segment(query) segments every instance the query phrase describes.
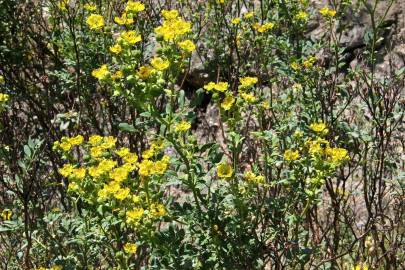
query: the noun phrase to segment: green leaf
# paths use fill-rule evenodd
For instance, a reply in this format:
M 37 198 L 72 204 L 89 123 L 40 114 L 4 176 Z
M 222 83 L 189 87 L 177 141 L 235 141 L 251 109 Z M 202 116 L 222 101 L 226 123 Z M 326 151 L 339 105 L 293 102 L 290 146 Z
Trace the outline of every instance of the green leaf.
M 136 131 L 135 127 L 134 126 L 127 123 L 120 123 L 118 127 L 119 127 L 120 130 L 129 132 L 131 133 Z

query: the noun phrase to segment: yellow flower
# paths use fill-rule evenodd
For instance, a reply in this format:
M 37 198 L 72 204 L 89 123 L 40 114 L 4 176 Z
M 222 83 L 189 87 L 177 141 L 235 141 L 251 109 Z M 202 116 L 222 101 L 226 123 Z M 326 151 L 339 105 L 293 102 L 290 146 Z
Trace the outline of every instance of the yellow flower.
M 104 186 L 104 187 L 98 191 L 98 197 L 103 200 L 107 198 L 112 195 L 114 195 L 114 196 L 120 192 L 121 188 L 120 189 L 120 184 L 117 182 L 113 181 L 105 185 Z M 124 196 L 126 191 L 123 191 L 124 194 L 121 194 L 121 196 Z M 120 195 L 119 197 L 121 198 Z
M 83 139 L 84 140 L 82 135 L 78 135 L 75 137 L 71 138 L 68 140 L 70 144 L 75 145 L 79 145 L 83 143 Z
M 109 74 L 108 66 L 105 64 L 99 68 L 92 71 L 92 76 L 100 80 L 102 80 L 106 78 Z
M 101 157 L 104 153 L 104 148 L 100 146 L 96 146 L 91 148 L 90 149 L 90 156 L 93 158 L 97 158 Z
M 54 265 L 49 269 L 52 270 L 63 270 L 63 267 L 59 265 Z
M 226 163 L 220 163 L 217 167 L 217 173 L 218 177 L 223 178 L 228 178 L 232 177 L 233 173 L 233 170 L 230 164 Z
M 217 83 L 215 88 L 217 91 L 224 92 L 228 89 L 228 83 L 226 82 L 221 82 Z
M 310 68 L 313 67 L 313 66 L 316 61 L 316 57 L 312 56 L 310 57 L 306 60 L 303 62 L 303 66 L 306 68 Z
M 248 19 L 253 17 L 254 16 L 254 12 L 249 12 L 247 13 L 246 13 L 242 16 L 246 19 Z
M 2 75 L 0 75 L 0 84 L 4 83 L 5 79 L 4 81 L 4 76 Z
M 159 57 L 154 57 L 151 61 L 151 65 L 157 70 L 162 71 L 166 69 L 170 66 L 170 62 Z
M 68 185 L 68 191 L 75 191 L 79 190 L 79 187 L 77 183 L 75 182 L 70 182 Z
M 163 17 L 167 20 L 172 20 L 178 18 L 179 13 L 178 12 L 177 10 L 163 10 L 162 13 Z
M 9 95 L 8 94 L 0 93 L 0 102 L 3 103 L 7 102 L 9 99 Z
M 284 152 L 284 159 L 287 161 L 293 161 L 298 159 L 299 157 L 299 152 L 298 150 L 294 151 L 289 149 Z
M 352 267 L 352 270 L 367 270 L 369 269 L 367 265 L 363 263 L 362 263 L 360 264 L 359 264 L 355 266 Z
M 93 3 L 87 3 L 82 7 L 88 11 L 95 11 L 97 8 L 97 6 Z
M 169 164 L 169 158 L 170 157 L 166 156 L 161 159 L 163 160 L 156 161 L 154 165 L 154 173 L 159 174 L 161 175 L 165 173 Z
M 320 123 L 313 123 L 310 125 L 310 129 L 313 131 L 322 135 L 326 135 L 329 131 L 329 129 L 327 127 L 323 122 L 318 122 Z
M 129 223 L 133 223 L 137 224 L 141 219 L 144 213 L 144 209 L 142 208 L 134 208 L 134 209 L 127 211 L 126 216 L 126 222 Z
M 158 150 L 160 150 L 164 148 L 164 141 L 163 139 L 159 139 L 154 141 L 153 141 L 151 145 L 151 149 Z
M 128 43 L 132 45 L 136 44 L 137 43 L 142 41 L 142 39 L 141 35 L 136 32 L 137 31 L 131 30 L 129 31 L 125 31 L 122 33 L 121 34 L 122 39 Z
M 148 149 L 142 152 L 142 158 L 145 159 L 149 159 L 154 156 L 155 153 L 153 148 L 149 148 L 151 149 Z
M 222 108 L 226 111 L 231 109 L 231 108 L 235 102 L 235 98 L 231 95 L 227 95 L 229 96 L 226 96 L 223 100 L 221 104 L 221 108 Z
M 240 24 L 241 20 L 240 18 L 236 18 L 232 19 L 231 23 L 235 25 L 236 25 Z
M 73 170 L 73 166 L 71 164 L 67 163 L 68 164 L 64 164 L 62 168 L 59 168 L 58 172 L 64 177 L 68 177 L 72 174 Z
M 72 172 L 71 177 L 72 177 L 77 180 L 81 180 L 85 178 L 86 174 L 86 168 L 75 168 L 77 169 L 73 169 Z
M 89 141 L 90 145 L 95 146 L 101 143 L 103 139 L 104 138 L 99 135 L 93 135 L 89 137 Z
M 69 141 L 65 140 L 67 141 L 62 141 L 59 145 L 59 146 L 64 152 L 68 152 L 71 149 L 72 145 Z
M 130 150 L 128 148 L 124 147 L 123 147 L 115 151 L 115 152 L 118 156 L 122 158 L 123 157 L 128 156 L 126 155 L 130 154 Z
M 127 154 L 127 155 L 123 157 L 124 162 L 130 164 L 136 164 L 138 160 L 138 156 L 134 153 L 131 153 Z
M 113 81 L 119 80 L 119 79 L 123 78 L 124 75 L 122 70 L 120 70 L 116 71 L 114 74 L 113 73 L 111 77 Z
M 115 53 L 113 54 L 117 54 L 121 53 L 122 49 L 122 47 L 118 44 L 116 44 L 114 45 L 109 48 L 110 52 Z
M 315 139 L 317 140 L 313 140 L 309 139 L 306 143 L 306 145 L 309 149 L 309 153 L 313 155 L 320 155 L 324 154 L 325 150 L 329 147 L 329 142 L 323 139 L 319 138 Z
M 336 10 L 330 9 L 328 8 L 330 7 L 325 6 L 321 9 L 319 10 L 321 11 L 319 11 L 322 16 L 327 17 L 334 17 L 336 14 Z
M 342 148 L 332 148 L 328 147 L 325 151 L 326 155 L 328 155 L 329 161 L 330 161 L 335 164 L 339 164 L 346 160 L 349 160 L 350 158 L 346 149 Z
M 66 6 L 69 4 L 69 0 L 60 0 L 58 3 L 58 7 L 61 11 L 65 11 L 67 10 Z
M 245 172 L 244 176 L 247 182 L 253 183 L 256 184 L 260 184 L 264 183 L 264 176 L 255 174 L 251 171 L 246 171 L 248 172 Z
M 130 254 L 135 254 L 137 250 L 137 245 L 133 243 L 127 243 L 124 245 L 124 249 L 125 253 Z
M 262 25 L 255 24 L 254 27 L 253 25 L 254 29 L 255 29 L 260 33 L 264 33 L 274 28 L 274 23 L 270 22 L 267 23 Z
M 190 40 L 185 40 L 179 43 L 179 47 L 186 52 L 189 53 L 193 52 L 196 48 L 196 45 Z
M 257 100 L 255 96 L 254 97 L 253 93 L 249 93 L 243 92 L 241 90 L 240 95 L 242 98 L 244 100 L 249 103 L 253 103 L 254 102 Z
M 122 167 L 117 167 L 119 168 L 116 168 L 109 173 L 110 178 L 117 182 L 121 182 L 127 179 L 129 173 L 127 169 Z
M 121 188 L 115 192 L 114 195 L 115 198 L 122 201 L 122 200 L 126 199 L 129 195 L 130 194 L 130 190 L 129 188 L 125 188 L 123 189 Z
M 117 161 L 116 161 L 109 159 L 102 159 L 98 165 L 98 168 L 97 168 L 100 172 L 104 173 L 109 172 L 117 165 Z
M 270 102 L 268 101 L 264 101 L 261 103 L 261 107 L 266 110 L 270 109 Z
M 108 136 L 103 138 L 103 144 L 102 142 L 101 147 L 105 149 L 109 149 L 115 147 L 115 146 L 117 139 L 112 136 Z
M 178 132 L 184 132 L 190 129 L 191 128 L 191 124 L 188 122 L 184 120 L 183 120 L 175 126 L 175 131 Z
M 13 212 L 9 209 L 4 209 L 1 214 L 1 215 L 4 221 L 5 219 L 6 221 L 11 219 L 12 213 Z
M 252 86 L 258 82 L 258 78 L 256 77 L 242 77 L 244 78 L 240 78 L 239 81 L 240 83 L 239 88 L 248 88 Z
M 154 162 L 150 160 L 146 159 L 143 159 L 139 165 L 139 172 L 138 170 L 139 175 L 144 176 L 149 176 L 153 174 L 154 170 Z
M 142 66 L 138 69 L 137 74 L 140 78 L 144 80 L 148 78 L 152 74 L 153 70 L 150 66 Z
M 128 1 L 125 10 L 128 12 L 133 12 L 135 13 L 143 11 L 145 8 L 144 4 L 138 1 Z
M 133 18 L 131 18 L 127 17 L 127 13 L 124 13 L 120 16 L 122 17 L 115 17 L 114 20 L 117 24 L 122 25 L 129 25 L 133 23 L 134 22 Z
M 220 82 L 216 83 L 212 82 L 209 82 L 208 84 L 204 86 L 204 89 L 208 91 L 215 90 L 222 92 L 225 92 L 228 88 L 228 83 L 226 82 Z
M 295 62 L 292 62 L 290 65 L 293 70 L 297 71 L 301 68 L 300 67 L 299 63 Z
M 300 21 L 304 21 L 308 19 L 308 13 L 307 13 L 304 11 L 299 11 L 294 17 L 295 19 Z
M 167 41 L 175 40 L 182 36 L 191 31 L 191 23 L 187 22 L 180 18 L 178 18 L 178 12 L 176 11 L 163 11 L 162 13 L 166 20 L 164 21 L 163 21 L 162 25 L 156 28 L 155 29 L 155 33 L 163 37 L 164 40 Z
M 104 24 L 104 20 L 102 16 L 97 14 L 92 14 L 87 18 L 86 23 L 89 25 L 90 29 L 98 30 L 102 28 L 103 28 Z
M 163 216 L 166 215 L 166 210 L 163 204 L 158 204 L 153 203 L 150 207 L 150 211 L 151 215 L 155 218 L 158 218 Z

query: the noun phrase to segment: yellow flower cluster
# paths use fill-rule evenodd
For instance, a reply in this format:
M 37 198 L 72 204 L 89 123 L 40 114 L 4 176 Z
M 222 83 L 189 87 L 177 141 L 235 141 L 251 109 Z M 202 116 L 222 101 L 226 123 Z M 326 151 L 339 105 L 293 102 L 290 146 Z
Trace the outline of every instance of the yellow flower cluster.
M 308 148 L 308 152 L 313 156 L 322 158 L 326 157 L 326 160 L 335 166 L 339 165 L 343 162 L 350 159 L 349 155 L 347 150 L 343 148 L 330 147 L 330 145 L 328 141 L 324 139 L 320 138 L 316 138 L 315 140 L 309 139 L 306 143 L 306 147 Z
M 120 25 L 130 25 L 134 23 L 134 20 L 131 16 L 130 18 L 126 12 L 124 12 L 120 17 L 116 16 L 114 19 L 115 22 Z
M 60 141 L 55 141 L 53 145 L 53 149 L 56 150 L 56 149 L 60 149 L 65 152 L 66 152 L 70 151 L 72 147 L 78 145 L 82 144 L 84 139 L 82 135 L 77 135 L 77 136 L 69 138 L 70 137 L 62 137 Z
M 210 82 L 202 88 L 206 89 L 204 90 L 210 91 L 215 90 L 220 92 L 224 92 L 228 90 L 228 83 L 226 82 L 220 82 L 216 83 L 212 82 Z
M 60 0 L 57 5 L 60 10 L 62 11 L 66 11 L 67 9 L 67 5 L 69 4 L 69 0 Z
M 248 12 L 243 15 L 243 16 L 245 19 L 249 19 L 253 17 L 254 17 L 254 12 Z
M 137 43 L 142 41 L 142 38 L 140 34 L 133 30 L 128 30 L 130 31 L 125 31 L 121 33 L 121 38 L 126 42 L 131 45 L 133 45 Z
M 312 56 L 310 57 L 303 62 L 303 66 L 308 69 L 313 67 L 313 66 L 317 59 L 315 58 L 317 57 Z
M 126 212 L 126 221 L 128 224 L 132 224 L 136 226 L 139 225 L 140 221 L 144 218 L 158 219 L 166 215 L 167 213 L 166 209 L 164 205 L 160 203 L 151 203 L 149 206 L 149 210 L 148 208 L 146 212 L 142 207 L 136 207 Z
M 367 270 L 369 269 L 367 265 L 364 263 L 360 263 L 362 264 L 359 264 L 355 266 L 352 267 L 352 270 Z
M 191 53 L 196 49 L 196 45 L 190 40 L 185 40 L 183 41 L 178 43 L 179 46 L 183 51 L 187 53 Z
M 166 41 L 174 41 L 178 39 L 191 31 L 191 23 L 186 21 L 179 17 L 178 11 L 174 10 L 165 10 L 161 12 L 165 19 L 159 27 L 155 28 L 155 33 L 162 37 Z
M 118 54 L 122 52 L 122 48 L 121 45 L 117 44 L 114 45 L 109 48 L 110 52 L 115 53 L 113 54 Z
M 168 167 L 170 159 L 167 155 L 164 155 L 162 159 L 155 162 L 146 158 L 143 159 L 139 165 L 139 175 L 146 177 L 148 176 L 157 175 L 161 175 L 165 173 Z
M 0 111 L 2 110 L 4 106 L 9 100 L 9 95 L 4 93 L 0 93 Z
M 87 3 L 83 6 L 85 10 L 90 11 L 94 11 L 98 8 L 97 7 L 94 3 Z
M 257 100 L 253 93 L 247 93 L 243 91 L 240 91 L 239 93 L 240 97 L 248 103 L 253 103 Z
M 232 19 L 231 23 L 235 25 L 237 25 L 241 23 L 241 19 L 237 17 L 237 18 Z
M 163 59 L 159 57 L 154 57 L 151 61 L 151 63 L 152 67 L 159 71 L 162 71 L 166 69 L 170 66 L 170 62 L 167 60 Z
M 298 159 L 299 157 L 299 151 L 297 150 L 294 151 L 294 150 L 289 149 L 284 152 L 284 159 L 287 161 L 293 161 Z
M 240 82 L 239 89 L 244 89 L 249 88 L 256 84 L 258 82 L 258 78 L 256 77 L 242 77 L 244 78 L 240 78 L 239 81 Z
M 175 131 L 178 132 L 184 132 L 190 129 L 191 128 L 191 124 L 188 122 L 184 120 L 183 120 L 175 126 Z
M 322 16 L 327 17 L 334 17 L 336 14 L 336 10 L 332 9 L 328 8 L 330 7 L 325 6 L 319 11 Z
M 232 166 L 228 163 L 221 162 L 217 167 L 217 175 L 219 178 L 223 178 L 227 179 L 232 177 L 233 175 L 233 171 Z
M 318 122 L 320 123 L 313 123 L 310 125 L 310 129 L 315 132 L 321 135 L 326 135 L 329 131 L 329 130 L 326 125 L 322 122 Z
M 137 245 L 133 243 L 126 243 L 123 248 L 124 248 L 124 252 L 128 254 L 135 254 L 137 250 Z
M 137 13 L 142 11 L 146 9 L 145 8 L 144 4 L 138 1 L 128 1 L 126 6 L 125 11 L 130 12 Z
M 221 108 L 222 108 L 226 111 L 230 110 L 235 102 L 235 98 L 230 94 L 225 97 L 221 103 Z
M 257 175 L 251 171 L 246 171 L 244 175 L 245 180 L 250 183 L 257 184 L 263 184 L 265 179 L 263 175 Z
M 103 28 L 104 26 L 104 20 L 103 16 L 102 16 L 98 14 L 92 14 L 87 18 L 86 22 L 90 28 L 91 29 L 95 30 L 99 30 Z
M 304 11 L 300 11 L 294 16 L 295 20 L 302 21 L 304 21 L 308 19 L 308 13 L 307 13 Z
M 136 74 L 142 79 L 145 80 L 151 76 L 151 75 L 154 71 L 154 69 L 152 67 L 148 66 L 140 66 Z
M 109 75 L 110 73 L 106 64 L 103 64 L 102 66 L 92 71 L 92 76 L 98 79 L 98 80 L 102 80 L 106 79 Z
M 255 23 L 253 26 L 253 30 L 254 28 L 257 32 L 261 33 L 264 33 L 274 28 L 274 23 L 270 22 L 263 24 L 262 25 L 258 23 Z

